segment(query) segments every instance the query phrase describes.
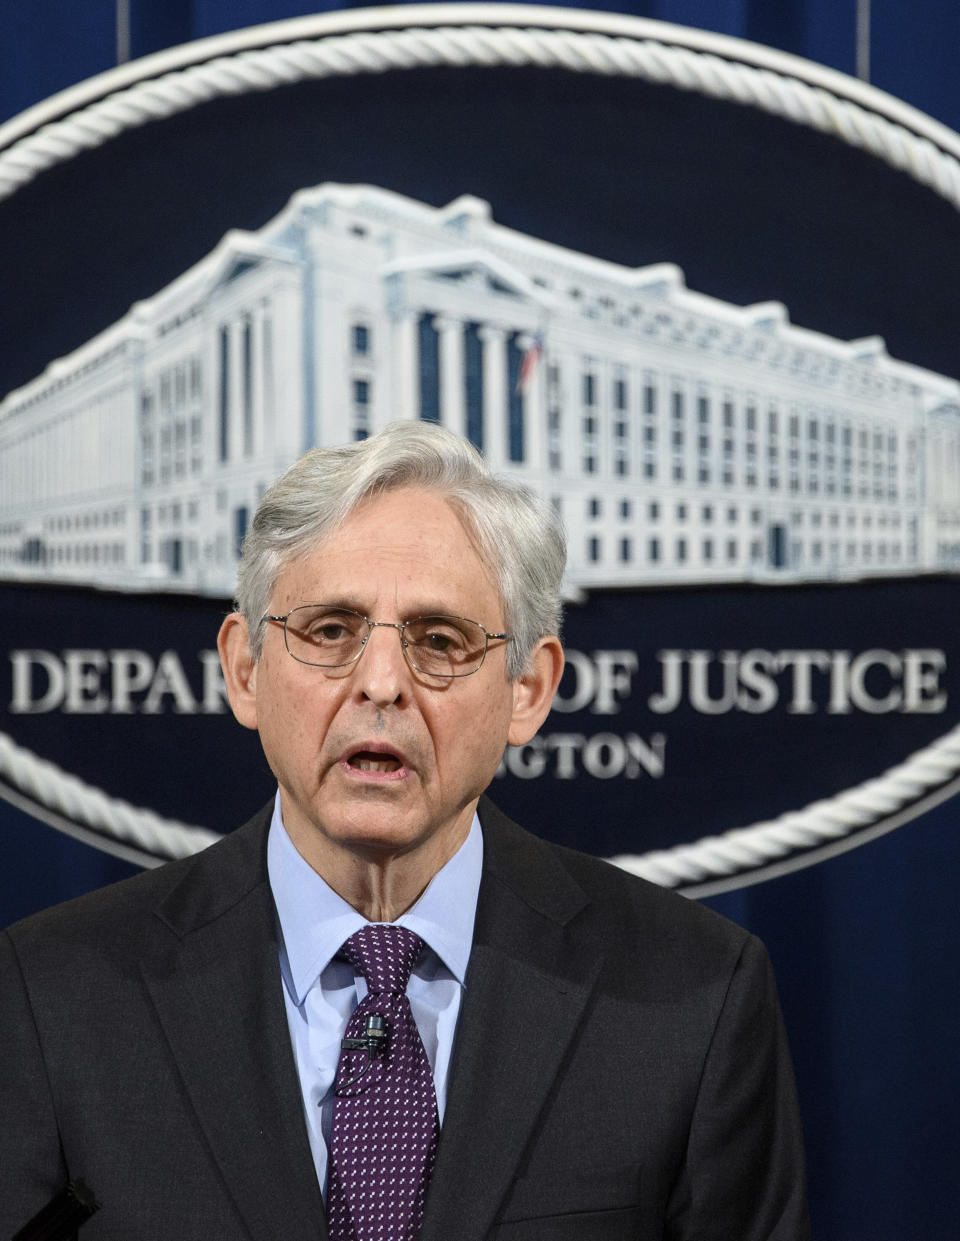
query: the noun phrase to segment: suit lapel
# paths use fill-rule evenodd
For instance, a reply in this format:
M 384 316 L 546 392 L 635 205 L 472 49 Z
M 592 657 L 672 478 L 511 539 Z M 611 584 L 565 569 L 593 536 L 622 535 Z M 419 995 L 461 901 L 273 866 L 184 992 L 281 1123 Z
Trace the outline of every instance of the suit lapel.
M 144 976 L 186 1091 L 219 1170 L 251 1234 L 257 1241 L 326 1238 L 325 1218 L 303 1118 L 303 1103 L 293 1059 L 282 996 L 273 911 L 262 852 L 266 821 L 260 819 L 215 848 L 223 852 L 212 861 L 203 857 L 158 913 L 179 938 L 142 962 Z
M 480 805 L 484 833 L 484 873 L 441 1139 L 427 1202 L 421 1241 L 478 1241 L 486 1235 L 515 1176 L 589 999 L 598 967 L 596 953 L 582 960 L 571 946 L 567 927 L 586 903 L 584 895 L 537 840 L 520 831 L 487 803 Z

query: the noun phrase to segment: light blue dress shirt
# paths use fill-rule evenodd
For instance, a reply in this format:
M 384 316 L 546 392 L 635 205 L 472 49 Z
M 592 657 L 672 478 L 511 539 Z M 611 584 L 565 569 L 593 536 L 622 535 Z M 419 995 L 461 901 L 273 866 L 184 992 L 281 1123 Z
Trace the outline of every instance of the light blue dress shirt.
M 283 827 L 278 793 L 268 837 L 268 873 L 280 927 L 280 966 L 287 1017 L 303 1098 L 309 1138 L 321 1188 L 326 1195 L 328 1145 L 333 1105 L 332 1085 L 348 1018 L 367 992 L 365 980 L 347 962 L 334 958 L 341 945 L 367 921 L 340 897 L 299 854 Z M 419 935 L 427 945 L 412 974 L 406 993 L 434 1075 L 440 1123 L 443 1123 L 450 1058 L 472 940 L 483 853 L 481 829 L 476 815 L 466 841 L 434 877 L 416 903 L 395 922 Z

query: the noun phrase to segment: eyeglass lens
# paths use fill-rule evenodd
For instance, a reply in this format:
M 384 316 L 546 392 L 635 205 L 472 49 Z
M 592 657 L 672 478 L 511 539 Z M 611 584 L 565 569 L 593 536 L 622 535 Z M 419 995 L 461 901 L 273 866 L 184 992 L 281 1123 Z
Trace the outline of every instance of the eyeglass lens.
M 482 626 L 469 620 L 450 616 L 429 616 L 410 620 L 403 625 L 401 635 L 406 657 L 414 668 L 427 674 L 446 677 L 464 676 L 476 671 L 483 662 L 486 650 L 486 634 Z M 370 633 L 370 624 L 364 616 L 351 610 L 325 605 L 305 605 L 292 610 L 287 617 L 285 628 L 286 645 L 291 655 L 301 662 L 326 667 L 344 666 L 358 658 Z

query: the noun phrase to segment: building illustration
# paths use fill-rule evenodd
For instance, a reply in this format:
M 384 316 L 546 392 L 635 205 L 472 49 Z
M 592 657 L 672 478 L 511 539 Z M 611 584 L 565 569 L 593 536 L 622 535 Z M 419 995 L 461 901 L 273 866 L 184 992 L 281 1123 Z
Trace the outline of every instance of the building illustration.
M 889 357 L 880 337 L 847 342 L 794 326 L 778 302 L 740 307 L 686 289 L 680 268 L 664 263 L 630 270 L 497 225 L 486 202 L 465 195 L 438 209 L 372 186 L 323 185 L 298 192 L 280 214 L 257 233 L 230 232 L 210 255 L 148 301 L 0 402 L 0 577 L 231 595 L 239 546 L 264 489 L 306 448 L 367 436 L 397 417 L 435 420 L 469 436 L 497 470 L 519 476 L 560 508 L 569 532 L 569 587 L 761 580 L 815 580 L 960 569 L 960 383 Z

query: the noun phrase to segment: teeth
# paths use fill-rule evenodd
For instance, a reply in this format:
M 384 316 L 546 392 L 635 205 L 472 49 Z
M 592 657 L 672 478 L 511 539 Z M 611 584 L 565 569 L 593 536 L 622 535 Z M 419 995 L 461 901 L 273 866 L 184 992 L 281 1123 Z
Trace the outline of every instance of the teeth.
M 356 757 L 351 760 L 353 765 L 362 771 L 373 772 L 391 772 L 397 770 L 400 765 L 398 761 L 394 759 L 374 760 L 362 757 Z

